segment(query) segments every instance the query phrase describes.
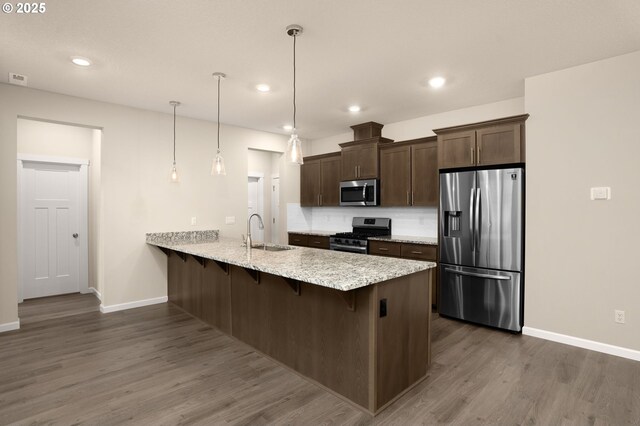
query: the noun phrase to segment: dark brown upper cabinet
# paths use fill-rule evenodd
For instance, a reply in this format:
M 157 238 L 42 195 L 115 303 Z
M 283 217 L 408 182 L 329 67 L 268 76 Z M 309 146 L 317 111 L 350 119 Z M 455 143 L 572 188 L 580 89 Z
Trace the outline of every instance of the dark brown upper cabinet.
M 442 169 L 463 167 L 484 166 L 525 162 L 525 122 L 529 115 L 524 114 L 494 120 L 434 130 L 437 135 L 438 147 L 438 167 Z
M 380 147 L 380 172 L 381 206 L 436 206 L 438 202 L 438 167 L 437 146 L 436 137 L 428 137 L 385 145 Z
M 323 206 L 339 206 L 339 186 L 341 175 L 341 152 L 334 153 L 305 157 L 300 172 L 300 203 L 302 207 Z

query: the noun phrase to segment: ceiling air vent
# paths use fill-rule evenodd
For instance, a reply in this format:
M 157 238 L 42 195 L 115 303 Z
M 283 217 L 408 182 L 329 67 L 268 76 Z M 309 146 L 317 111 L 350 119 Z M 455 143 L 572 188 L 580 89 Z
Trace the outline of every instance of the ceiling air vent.
M 28 77 L 27 76 L 14 73 L 10 72 L 8 78 L 9 83 L 12 84 L 22 86 L 27 86 Z

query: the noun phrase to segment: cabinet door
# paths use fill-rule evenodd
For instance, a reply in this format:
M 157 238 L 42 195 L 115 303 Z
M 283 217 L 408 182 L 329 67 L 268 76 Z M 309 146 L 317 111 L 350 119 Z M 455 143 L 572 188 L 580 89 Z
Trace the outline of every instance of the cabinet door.
M 374 255 L 393 257 L 401 257 L 401 243 L 383 241 L 375 240 L 369 240 L 369 254 Z
M 521 143 L 520 124 L 509 124 L 507 125 L 498 126 L 477 130 L 477 165 L 483 165 L 505 164 L 521 162 Z
M 476 135 L 475 131 L 464 131 L 445 134 L 438 136 L 438 165 L 440 169 L 458 167 L 466 167 L 475 165 L 475 141 Z
M 339 202 L 341 173 L 341 155 L 337 155 L 334 157 L 322 159 L 320 163 L 321 186 L 320 191 L 320 205 L 325 206 L 338 206 Z
M 315 206 L 319 205 L 320 183 L 320 161 L 307 161 L 301 166 L 300 175 L 300 204 L 304 207 Z
M 327 249 L 328 251 L 330 244 L 330 240 L 328 236 L 309 236 L 308 241 L 308 247 L 323 249 Z
M 308 235 L 299 234 L 293 233 L 289 233 L 289 242 L 288 240 L 289 245 L 304 246 L 304 247 L 308 246 Z
M 407 145 L 398 147 L 390 148 L 384 148 L 380 150 L 380 194 L 382 206 L 406 206 L 411 204 L 411 147 Z
M 379 173 L 378 164 L 378 147 L 377 143 L 372 143 L 370 144 L 362 145 L 359 149 L 358 155 L 359 159 L 358 167 L 358 179 L 371 179 L 378 178 Z
M 357 179 L 357 175 L 358 167 L 360 160 L 359 147 L 349 147 L 347 148 L 343 148 L 341 152 L 341 167 L 342 171 L 341 176 L 341 180 L 353 180 Z
M 411 177 L 412 205 L 417 206 L 438 206 L 438 188 L 439 184 L 438 161 L 437 153 L 438 149 L 436 141 L 429 143 L 417 144 L 411 146 Z
M 189 271 L 189 275 L 188 280 L 185 284 L 183 295 L 184 298 L 182 308 L 197 318 L 201 318 L 202 288 L 202 272 L 203 268 L 193 256 L 187 255 L 186 265 Z

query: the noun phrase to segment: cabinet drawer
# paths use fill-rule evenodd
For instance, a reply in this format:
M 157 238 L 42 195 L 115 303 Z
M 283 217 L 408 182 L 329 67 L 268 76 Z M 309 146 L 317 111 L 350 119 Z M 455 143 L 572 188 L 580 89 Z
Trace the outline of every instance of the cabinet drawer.
M 369 243 L 369 254 L 385 256 L 400 257 L 401 255 L 401 244 L 399 243 L 371 240 Z
M 303 246 L 306 247 L 308 246 L 309 238 L 309 236 L 307 235 L 291 233 L 289 235 L 289 245 Z
M 308 241 L 307 245 L 308 247 L 324 249 L 329 249 L 329 237 L 325 236 L 308 236 Z
M 436 261 L 437 257 L 437 246 L 431 245 L 418 244 L 402 243 L 401 254 L 403 258 L 418 260 Z

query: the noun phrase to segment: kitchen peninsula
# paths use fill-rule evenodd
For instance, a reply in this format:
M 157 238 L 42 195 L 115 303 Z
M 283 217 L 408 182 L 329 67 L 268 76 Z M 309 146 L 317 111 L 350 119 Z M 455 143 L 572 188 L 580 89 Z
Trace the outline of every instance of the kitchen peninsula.
M 267 249 L 253 248 L 249 254 L 239 240 L 219 238 L 217 231 L 196 231 L 190 232 L 147 234 L 147 243 L 159 247 L 168 257 L 168 300 L 211 325 L 240 340 L 375 415 L 425 377 L 430 360 L 430 286 L 435 263 L 371 256 L 301 247 L 269 245 Z

